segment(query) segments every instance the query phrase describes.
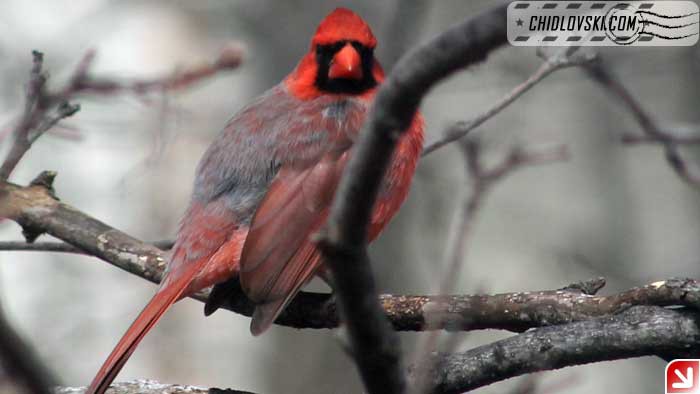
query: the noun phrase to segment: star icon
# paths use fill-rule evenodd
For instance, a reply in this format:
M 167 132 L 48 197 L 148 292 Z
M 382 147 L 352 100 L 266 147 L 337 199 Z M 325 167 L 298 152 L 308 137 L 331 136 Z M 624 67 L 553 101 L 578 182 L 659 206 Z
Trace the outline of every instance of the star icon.
M 522 27 L 523 25 L 523 20 L 519 18 L 518 18 L 516 22 L 516 23 L 518 27 Z

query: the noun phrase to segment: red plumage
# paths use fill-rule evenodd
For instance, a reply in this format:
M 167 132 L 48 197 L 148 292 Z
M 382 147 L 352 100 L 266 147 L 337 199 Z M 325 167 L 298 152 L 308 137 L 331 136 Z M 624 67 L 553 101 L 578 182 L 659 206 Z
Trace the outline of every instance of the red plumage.
M 234 116 L 203 156 L 197 169 L 192 199 L 181 223 L 165 277 L 156 294 L 134 322 L 109 356 L 88 389 L 87 393 L 103 393 L 141 340 L 173 303 L 213 284 L 219 297 L 212 296 L 205 310 L 207 314 L 213 312 L 226 297 L 226 281 L 239 274 L 243 291 L 257 306 L 251 322 L 251 330 L 254 336 L 264 332 L 301 288 L 323 269 L 319 253 L 310 237 L 324 224 L 340 177 L 383 75 L 381 67 L 372 57 L 376 41 L 368 25 L 357 15 L 346 9 L 336 9 L 323 20 L 312 40 L 310 51 L 287 78 Z M 423 143 L 423 121 L 419 114 L 408 131 L 401 137 L 375 206 L 368 236 L 373 241 L 396 212 L 406 197 Z

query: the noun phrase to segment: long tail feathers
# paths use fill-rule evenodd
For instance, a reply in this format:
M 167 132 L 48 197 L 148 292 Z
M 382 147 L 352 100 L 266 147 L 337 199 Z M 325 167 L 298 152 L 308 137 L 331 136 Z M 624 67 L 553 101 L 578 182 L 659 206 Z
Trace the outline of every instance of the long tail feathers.
M 179 280 L 160 289 L 135 320 L 123 336 L 117 345 L 104 363 L 88 388 L 85 394 L 103 394 L 109 386 L 141 341 L 150 330 L 159 320 L 170 306 L 180 299 L 190 281 L 188 280 Z

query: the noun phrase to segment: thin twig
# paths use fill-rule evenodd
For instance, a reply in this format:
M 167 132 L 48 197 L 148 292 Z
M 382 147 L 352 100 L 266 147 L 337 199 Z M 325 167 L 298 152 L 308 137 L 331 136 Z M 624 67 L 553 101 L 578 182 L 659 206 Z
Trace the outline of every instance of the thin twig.
M 242 60 L 243 50 L 238 44 L 232 44 L 223 48 L 214 62 L 202 64 L 179 71 L 167 76 L 146 80 L 119 81 L 111 79 L 97 77 L 89 75 L 89 70 L 96 55 L 95 51 L 89 51 L 80 63 L 69 84 L 56 96 L 64 98 L 78 94 L 97 94 L 108 95 L 125 92 L 140 95 L 152 92 L 175 91 L 190 87 L 195 83 L 203 80 L 214 75 L 220 71 L 238 68 Z
M 554 72 L 561 69 L 587 64 L 595 59 L 597 55 L 590 53 L 584 53 L 573 56 L 573 51 L 570 51 L 571 48 L 578 49 L 577 47 L 568 47 L 567 51 L 557 55 L 545 58 L 545 60 L 533 74 L 525 81 L 518 85 L 504 96 L 490 108 L 470 120 L 457 122 L 446 130 L 443 136 L 436 141 L 427 144 L 423 151 L 422 155 L 425 156 L 465 136 L 470 132 L 485 122 L 499 113 L 534 86 Z
M 213 75 L 220 71 L 238 67 L 242 58 L 242 48 L 232 45 L 223 49 L 216 60 L 209 64 L 204 64 L 157 79 L 119 82 L 113 80 L 91 76 L 89 72 L 96 54 L 92 49 L 81 59 L 68 83 L 62 88 L 54 92 L 48 92 L 45 88 L 47 77 L 42 71 L 43 61 L 43 54 L 37 51 L 33 51 L 33 64 L 27 89 L 25 107 L 18 123 L 13 132 L 13 143 L 7 156 L 0 167 L 0 181 L 7 180 L 14 169 L 35 141 L 62 120 L 75 114 L 81 109 L 79 105 L 69 103 L 76 95 L 87 94 L 109 95 L 124 92 L 128 92 L 140 95 L 153 91 L 173 91 L 182 89 Z
M 623 143 L 636 143 L 642 141 L 648 142 L 653 141 L 659 144 L 663 147 L 667 162 L 680 178 L 691 185 L 700 185 L 700 175 L 691 171 L 679 151 L 679 145 L 691 143 L 697 143 L 697 136 L 690 139 L 678 136 L 674 133 L 662 129 L 657 122 L 642 106 L 604 63 L 599 58 L 598 61 L 586 65 L 586 72 L 608 92 L 618 98 L 631 113 L 639 124 L 645 134 L 644 138 L 623 136 Z
M 700 144 L 700 125 L 684 124 L 678 124 L 674 125 L 664 125 L 659 128 L 667 139 L 668 139 L 679 145 L 695 145 Z M 626 144 L 640 144 L 649 143 L 658 144 L 658 138 L 653 137 L 645 133 L 641 134 L 634 133 L 623 133 L 621 137 L 621 141 Z
M 7 180 L 10 174 L 31 146 L 29 135 L 40 120 L 41 115 L 46 108 L 46 104 L 43 100 L 45 95 L 44 90 L 47 78 L 42 69 L 43 65 L 43 53 L 36 51 L 32 51 L 33 63 L 30 73 L 30 77 L 26 94 L 24 110 L 18 124 L 13 133 L 14 142 L 9 152 L 0 169 L 0 181 Z

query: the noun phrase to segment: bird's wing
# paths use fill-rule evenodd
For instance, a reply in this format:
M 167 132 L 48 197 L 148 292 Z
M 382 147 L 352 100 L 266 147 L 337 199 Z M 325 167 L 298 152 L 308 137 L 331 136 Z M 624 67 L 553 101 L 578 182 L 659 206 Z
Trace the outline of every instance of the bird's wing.
M 310 238 L 324 223 L 328 213 L 328 209 L 347 158 L 347 151 L 340 153 L 326 153 L 315 165 L 305 168 L 281 168 L 254 215 L 241 255 L 241 282 L 246 293 L 255 303 L 264 304 L 288 298 L 309 280 L 319 266 L 319 260 L 315 246 Z
M 292 160 L 280 168 L 255 213 L 241 254 L 240 267 L 241 284 L 246 294 L 257 304 L 250 330 L 256 335 L 265 331 L 294 296 L 317 272 L 321 263 L 320 255 L 311 237 L 326 221 L 335 191 L 351 151 L 352 142 L 346 133 L 338 133 L 330 143 L 332 147 L 311 164 L 294 166 Z M 418 116 L 410 132 L 399 143 L 374 206 L 368 234 L 370 240 L 375 238 L 398 209 L 406 196 L 422 144 L 421 138 L 414 138 L 415 134 L 421 135 L 422 119 Z

